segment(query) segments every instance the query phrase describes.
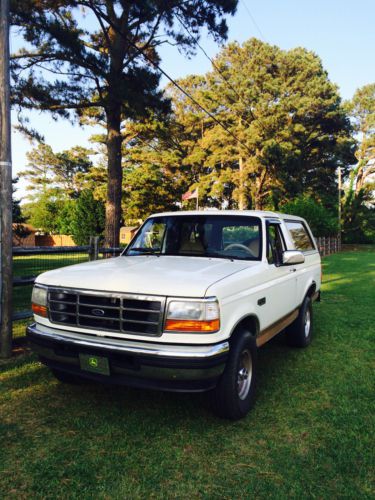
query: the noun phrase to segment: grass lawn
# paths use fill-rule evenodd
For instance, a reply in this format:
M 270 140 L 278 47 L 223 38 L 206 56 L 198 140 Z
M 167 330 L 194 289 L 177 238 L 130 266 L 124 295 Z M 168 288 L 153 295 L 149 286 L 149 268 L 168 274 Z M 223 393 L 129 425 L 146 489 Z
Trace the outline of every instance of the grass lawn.
M 87 253 L 73 253 L 69 254 L 50 254 L 30 255 L 22 256 L 16 255 L 13 257 L 14 277 L 24 277 L 37 275 L 45 271 L 65 266 L 87 261 L 88 257 Z
M 260 378 L 257 404 L 247 418 L 235 423 L 217 420 L 206 406 L 204 395 L 181 395 L 93 385 L 71 386 L 59 384 L 33 356 L 27 355 L 0 364 L 0 497 L 35 498 L 287 498 L 374 498 L 374 354 L 373 344 L 375 312 L 375 254 L 373 249 L 332 255 L 324 260 L 324 282 L 322 302 L 315 305 L 315 339 L 307 350 L 288 349 L 281 334 L 260 350 Z

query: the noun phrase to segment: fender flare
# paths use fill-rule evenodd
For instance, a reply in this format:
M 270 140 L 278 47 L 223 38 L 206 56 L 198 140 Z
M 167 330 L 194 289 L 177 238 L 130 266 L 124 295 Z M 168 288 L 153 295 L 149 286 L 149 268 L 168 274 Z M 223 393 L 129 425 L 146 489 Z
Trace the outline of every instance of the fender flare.
M 235 324 L 232 328 L 228 339 L 230 341 L 234 336 L 241 323 L 246 323 L 246 321 L 250 321 L 255 324 L 255 331 L 250 331 L 253 337 L 256 338 L 259 334 L 260 329 L 260 325 L 258 317 L 253 313 L 247 313 L 238 319 Z
M 317 290 L 316 289 L 316 282 L 313 280 L 312 280 L 307 283 L 303 296 L 303 299 L 301 303 L 302 304 L 306 296 L 308 296 L 312 298 L 314 294 Z

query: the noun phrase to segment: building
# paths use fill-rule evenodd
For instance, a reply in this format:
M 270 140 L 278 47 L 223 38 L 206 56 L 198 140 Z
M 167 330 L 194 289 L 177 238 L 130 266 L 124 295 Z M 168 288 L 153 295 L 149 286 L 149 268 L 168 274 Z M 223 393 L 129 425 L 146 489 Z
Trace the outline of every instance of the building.
M 129 243 L 134 236 L 138 230 L 139 226 L 125 226 L 120 228 L 120 243 L 121 245 L 125 245 L 129 244 Z
M 70 235 L 60 235 L 40 234 L 39 231 L 29 224 L 21 223 L 12 223 L 13 235 L 13 247 L 37 247 L 39 246 L 44 247 L 67 246 L 76 246 L 74 241 Z
M 29 224 L 21 223 L 13 223 L 12 228 L 13 246 L 32 247 L 36 246 L 36 234 L 37 230 Z

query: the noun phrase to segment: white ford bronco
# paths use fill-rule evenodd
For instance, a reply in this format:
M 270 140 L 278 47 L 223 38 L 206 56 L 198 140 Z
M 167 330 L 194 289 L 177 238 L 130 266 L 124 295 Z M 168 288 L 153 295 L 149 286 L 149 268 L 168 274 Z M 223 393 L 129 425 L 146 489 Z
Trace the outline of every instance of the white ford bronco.
M 37 279 L 31 296 L 35 322 L 26 329 L 33 350 L 61 382 L 75 383 L 87 378 L 100 382 L 107 381 L 142 388 L 193 392 L 210 391 L 213 407 L 220 416 L 235 419 L 245 416 L 254 403 L 257 369 L 257 349 L 284 329 L 289 345 L 304 347 L 310 343 L 312 332 L 312 302 L 320 297 L 321 275 L 321 261 L 313 236 L 305 220 L 295 216 L 263 211 L 186 211 L 155 214 L 148 218 L 120 257 L 74 265 L 43 273 Z

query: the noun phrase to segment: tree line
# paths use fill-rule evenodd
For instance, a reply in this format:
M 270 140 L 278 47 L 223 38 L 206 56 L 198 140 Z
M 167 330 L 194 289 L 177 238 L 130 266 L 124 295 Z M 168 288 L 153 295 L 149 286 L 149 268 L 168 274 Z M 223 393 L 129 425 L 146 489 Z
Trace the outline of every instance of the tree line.
M 77 147 L 58 153 L 42 142 L 28 155 L 28 167 L 22 174 L 28 181 L 30 197 L 23 212 L 36 227 L 49 231 L 69 232 L 81 243 L 88 231 L 102 233 L 104 224 L 107 245 L 117 245 L 120 224 L 133 223 L 155 211 L 180 209 L 183 192 L 198 188 L 201 205 L 205 207 L 278 210 L 301 214 L 315 220 L 315 232 L 323 235 L 337 232 L 338 189 L 336 172 L 339 167 L 346 182 L 342 195 L 344 232 L 346 239 L 370 240 L 375 237 L 374 206 L 373 201 L 375 89 L 374 83 L 359 89 L 350 102 L 342 102 L 337 88 L 330 80 L 318 56 L 302 47 L 286 51 L 253 38 L 243 44 L 231 43 L 224 46 L 213 60 L 211 70 L 203 75 L 191 75 L 176 82 L 183 92 L 172 83 L 160 90 L 158 73 L 143 53 L 152 61 L 160 62 L 157 51 L 160 44 L 173 39 L 185 53 L 194 53 L 201 28 L 205 26 L 217 41 L 226 38 L 225 14 L 234 14 L 237 1 L 167 2 L 47 1 L 42 3 L 35 1 L 13 2 L 13 25 L 18 26 L 32 49 L 22 49 L 13 57 L 12 70 L 14 84 L 13 103 L 25 113 L 19 127 L 39 140 L 37 131 L 30 129 L 25 111 L 34 108 L 67 118 L 75 117 L 82 123 L 103 125 L 103 134 L 92 137 L 92 150 Z M 98 29 L 90 31 L 79 7 L 98 22 Z M 83 211 L 96 217 L 86 217 L 86 225 L 82 224 Z

